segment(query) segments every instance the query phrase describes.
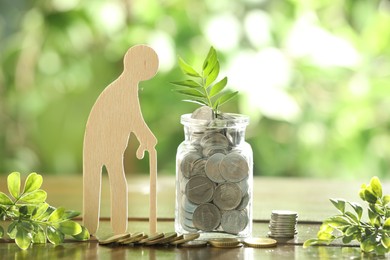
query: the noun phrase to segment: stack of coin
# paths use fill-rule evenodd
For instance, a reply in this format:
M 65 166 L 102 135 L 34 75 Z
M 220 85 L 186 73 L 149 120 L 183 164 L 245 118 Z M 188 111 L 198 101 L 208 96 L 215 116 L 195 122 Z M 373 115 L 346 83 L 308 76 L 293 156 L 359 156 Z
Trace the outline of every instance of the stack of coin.
M 268 234 L 270 237 L 277 238 L 293 238 L 297 233 L 296 227 L 298 215 L 297 212 L 285 210 L 274 210 L 273 212 L 272 210 L 271 218 L 269 226 L 269 230 L 270 230 Z
M 230 115 L 221 114 L 222 120 L 214 119 L 213 111 L 208 107 L 203 106 L 192 114 L 191 118 L 205 121 L 205 125 L 194 130 L 189 135 L 190 143 L 178 157 L 177 171 L 179 187 L 176 220 L 176 231 L 196 232 L 201 231 L 207 232 L 214 231 L 220 231 L 232 234 L 238 234 L 246 229 L 249 223 L 249 211 L 251 195 L 250 181 L 252 158 L 243 152 L 245 145 L 241 146 L 244 136 L 244 130 L 230 126 L 226 128 L 216 126 L 220 124 L 226 124 L 227 120 L 235 118 Z

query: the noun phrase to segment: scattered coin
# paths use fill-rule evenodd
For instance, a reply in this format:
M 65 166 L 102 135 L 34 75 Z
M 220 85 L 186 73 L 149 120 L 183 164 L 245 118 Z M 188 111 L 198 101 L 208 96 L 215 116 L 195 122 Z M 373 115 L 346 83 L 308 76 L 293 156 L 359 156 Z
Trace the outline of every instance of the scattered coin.
M 257 238 L 251 237 L 253 238 L 248 238 L 244 239 L 243 243 L 247 246 L 251 247 L 260 248 L 265 248 L 274 247 L 277 245 L 277 241 L 273 239 L 269 238 Z
M 183 239 L 177 240 L 169 243 L 172 245 L 177 245 L 182 244 L 186 242 L 194 240 L 198 238 L 199 238 L 200 234 L 198 233 L 192 233 L 188 234 L 185 234 Z
M 246 160 L 243 156 L 238 153 L 231 153 L 227 155 L 226 155 L 224 159 L 221 161 L 220 166 L 220 170 L 222 177 L 226 180 L 230 182 L 239 182 L 247 178 L 249 173 L 249 168 L 248 164 Z
M 129 244 L 138 242 L 145 238 L 145 234 L 142 232 L 138 232 L 134 234 L 130 237 L 126 239 L 118 241 L 118 243 L 123 244 Z
M 187 248 L 191 248 L 206 247 L 207 246 L 207 242 L 206 241 L 196 240 L 194 241 L 190 241 L 183 243 L 178 246 L 182 247 Z
M 113 243 L 125 238 L 128 238 L 132 235 L 129 233 L 123 233 L 125 234 L 120 234 L 109 237 L 105 239 L 99 240 L 99 244 L 102 245 Z
M 236 210 L 230 210 L 232 211 L 227 211 L 222 215 L 221 220 L 221 226 L 223 230 L 229 233 L 236 234 L 240 232 L 245 229 L 248 224 L 248 216 L 246 212 L 247 211 L 241 210 L 242 211 Z
M 218 186 L 215 191 L 214 196 L 213 202 L 219 209 L 224 210 L 231 210 L 235 208 L 240 204 L 242 197 L 242 193 L 240 187 L 235 183 L 225 183 Z
M 165 234 L 163 234 L 165 235 L 161 238 L 150 241 L 144 243 L 144 245 L 148 246 L 151 245 L 160 244 L 164 244 L 169 243 L 173 239 L 178 236 L 176 232 L 170 232 Z
M 195 227 L 196 228 L 203 231 L 211 231 L 215 229 L 220 225 L 221 219 L 221 215 L 219 210 L 215 205 L 210 203 L 200 205 L 194 212 L 193 217 L 193 223 Z
M 193 176 L 188 182 L 185 189 L 186 195 L 188 199 L 192 202 L 196 204 L 200 204 L 208 202 L 212 200 L 214 192 L 214 188 L 215 186 L 213 182 L 205 176 Z
M 142 244 L 143 244 L 147 242 L 153 241 L 154 240 L 159 239 L 163 237 L 164 237 L 164 233 L 157 233 L 153 235 L 138 242 Z
M 230 246 L 235 246 L 239 244 L 240 242 L 238 239 L 234 238 L 217 238 L 215 239 L 211 239 L 208 241 L 210 245 L 217 247 Z

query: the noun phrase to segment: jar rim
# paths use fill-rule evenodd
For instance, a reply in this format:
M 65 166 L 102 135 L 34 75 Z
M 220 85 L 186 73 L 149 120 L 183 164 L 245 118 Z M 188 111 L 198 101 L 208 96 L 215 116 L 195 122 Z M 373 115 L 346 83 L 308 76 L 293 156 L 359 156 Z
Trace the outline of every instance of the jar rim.
M 191 118 L 191 113 L 187 114 L 183 114 L 181 117 L 181 124 L 186 125 L 203 126 L 217 128 L 232 128 L 246 126 L 249 124 L 249 116 L 241 114 L 229 113 L 224 113 L 225 115 L 233 117 L 228 119 L 223 119 L 217 118 L 211 121 L 202 119 L 197 119 Z

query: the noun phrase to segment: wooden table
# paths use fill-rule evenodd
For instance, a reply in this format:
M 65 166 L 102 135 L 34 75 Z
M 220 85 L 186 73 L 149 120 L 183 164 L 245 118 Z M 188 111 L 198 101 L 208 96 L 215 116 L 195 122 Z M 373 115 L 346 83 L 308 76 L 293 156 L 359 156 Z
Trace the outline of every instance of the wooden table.
M 358 195 L 358 190 L 363 182 L 368 183 L 369 180 L 357 181 L 324 180 L 314 179 L 282 178 L 272 178 L 258 177 L 254 179 L 253 236 L 266 237 L 271 211 L 275 209 L 282 209 L 293 210 L 299 212 L 298 227 L 298 235 L 293 239 L 279 239 L 277 248 L 259 249 L 245 247 L 232 249 L 222 249 L 209 247 L 189 249 L 170 247 L 115 247 L 99 246 L 96 240 L 92 240 L 85 242 L 77 242 L 70 240 L 59 246 L 54 246 L 50 244 L 42 245 L 34 245 L 26 251 L 20 250 L 13 241 L 5 239 L 0 240 L 0 259 L 146 259 L 274 259 L 340 259 L 345 258 L 354 259 L 362 257 L 359 247 L 355 244 L 347 247 L 337 244 L 327 247 L 311 247 L 303 250 L 302 244 L 306 239 L 315 237 L 322 219 L 337 213 L 329 201 L 328 198 L 341 198 L 362 203 Z M 68 209 L 82 211 L 82 178 L 79 174 L 67 176 L 44 176 L 44 182 L 42 188 L 48 192 L 47 202 L 55 207 L 62 206 Z M 148 197 L 149 187 L 148 176 L 138 175 L 127 176 L 129 189 L 129 232 L 143 231 L 148 233 Z M 169 232 L 174 231 L 175 187 L 175 177 L 160 175 L 158 181 L 158 222 L 157 231 L 162 232 Z M 101 220 L 97 237 L 108 237 L 112 232 L 109 220 L 110 209 L 108 179 L 103 177 L 102 193 Z M 6 176 L 2 175 L 0 179 L 0 190 L 7 193 L 6 182 Z M 390 192 L 390 182 L 384 182 L 383 187 L 385 194 Z

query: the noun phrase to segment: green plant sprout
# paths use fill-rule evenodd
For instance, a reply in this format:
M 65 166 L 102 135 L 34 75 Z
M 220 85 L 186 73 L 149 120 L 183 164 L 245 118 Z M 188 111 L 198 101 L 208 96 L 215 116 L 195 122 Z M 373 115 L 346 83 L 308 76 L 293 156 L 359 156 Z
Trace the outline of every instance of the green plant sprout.
M 368 185 L 362 184 L 359 194 L 360 198 L 368 203 L 368 221 L 362 221 L 363 210 L 362 206 L 354 202 L 348 202 L 342 199 L 330 199 L 331 203 L 337 208 L 340 214 L 325 219 L 322 224 L 316 238 L 307 240 L 303 245 L 305 247 L 313 245 L 329 245 L 333 240 L 340 239 L 345 245 L 354 240 L 359 241 L 361 250 L 366 253 L 374 253 L 378 255 L 384 255 L 390 251 L 390 195 L 382 195 L 382 186 L 378 177 L 373 177 Z M 349 204 L 353 211 L 347 211 L 346 205 Z
M 56 245 L 61 244 L 64 240 L 66 234 L 72 236 L 77 240 L 89 240 L 90 234 L 86 228 L 71 219 L 79 215 L 79 212 L 64 209 L 63 207 L 55 208 L 46 203 L 47 194 L 44 190 L 40 189 L 43 179 L 41 175 L 36 173 L 30 173 L 25 181 L 24 188 L 21 193 L 21 180 L 19 172 L 12 172 L 7 178 L 8 190 L 11 196 L 7 196 L 4 192 L 0 192 L 0 220 L 10 222 L 7 231 L 8 236 L 12 239 L 15 239 L 16 244 L 23 250 L 27 249 L 32 244 L 49 242 Z M 0 228 L 0 239 L 4 234 L 4 229 L 1 223 Z
M 221 91 L 227 86 L 228 78 L 226 77 L 214 84 L 220 72 L 220 65 L 218 59 L 216 50 L 211 46 L 208 54 L 203 63 L 202 69 L 201 73 L 197 72 L 194 68 L 187 63 L 179 56 L 179 65 L 184 74 L 192 78 L 184 81 L 170 82 L 173 84 L 180 87 L 179 89 L 173 90 L 190 98 L 182 101 L 195 103 L 207 106 L 213 109 L 215 115 L 218 116 L 219 112 L 219 107 L 235 97 L 238 93 L 238 91 L 232 92 L 227 91 L 223 92 Z

